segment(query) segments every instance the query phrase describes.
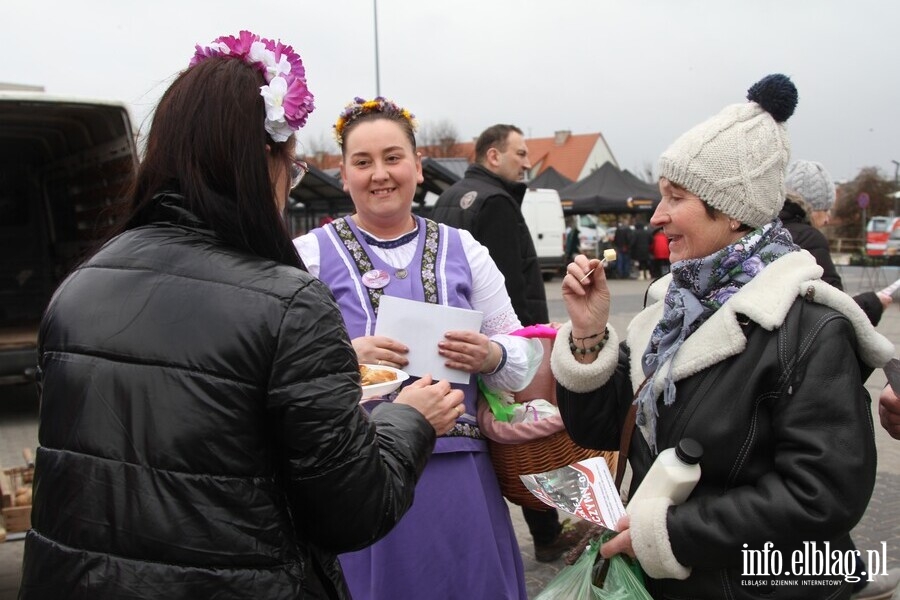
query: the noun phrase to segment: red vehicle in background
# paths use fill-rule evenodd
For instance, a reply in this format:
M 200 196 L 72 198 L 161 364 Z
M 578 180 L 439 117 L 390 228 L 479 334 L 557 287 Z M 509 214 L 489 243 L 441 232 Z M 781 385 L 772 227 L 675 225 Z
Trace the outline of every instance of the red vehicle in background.
M 885 256 L 888 245 L 888 240 L 894 230 L 900 230 L 900 217 L 894 217 L 878 216 L 869 219 L 866 229 L 866 254 L 869 256 Z

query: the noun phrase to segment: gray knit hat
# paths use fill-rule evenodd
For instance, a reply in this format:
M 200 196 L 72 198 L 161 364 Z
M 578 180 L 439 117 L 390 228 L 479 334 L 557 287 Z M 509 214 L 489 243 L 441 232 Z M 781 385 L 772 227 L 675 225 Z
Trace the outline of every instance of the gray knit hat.
M 799 160 L 790 164 L 788 168 L 785 183 L 787 190 L 799 194 L 810 206 L 813 211 L 826 211 L 831 209 L 835 201 L 836 195 L 834 182 L 821 163 L 812 161 Z
M 658 171 L 660 175 L 683 187 L 729 217 L 758 228 L 778 216 L 785 197 L 784 173 L 790 154 L 790 143 L 783 123 L 792 115 L 797 103 L 797 90 L 789 78 L 782 74 L 768 75 L 749 89 L 747 103 L 729 105 L 718 114 L 681 135 L 660 157 Z

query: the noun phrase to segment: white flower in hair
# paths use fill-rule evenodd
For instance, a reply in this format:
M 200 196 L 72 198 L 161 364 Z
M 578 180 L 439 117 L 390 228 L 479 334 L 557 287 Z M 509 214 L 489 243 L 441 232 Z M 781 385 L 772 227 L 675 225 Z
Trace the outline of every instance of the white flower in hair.
M 268 84 L 260 87 L 260 94 L 264 101 L 266 113 L 265 128 L 275 142 L 283 142 L 290 138 L 296 130 L 303 126 L 314 107 L 314 98 L 307 85 L 301 58 L 291 47 L 280 42 L 262 38 L 251 32 L 242 29 L 237 36 L 222 36 L 207 45 L 197 45 L 189 66 L 192 67 L 212 57 L 231 57 L 240 59 L 259 70 Z
M 288 124 L 285 118 L 285 111 L 284 102 L 288 89 L 287 81 L 282 77 L 274 77 L 267 86 L 261 86 L 260 93 L 264 100 L 266 111 L 265 129 L 275 141 L 280 142 L 286 141 L 295 132 L 295 128 Z
M 276 121 L 283 120 L 285 113 L 283 103 L 284 98 L 287 92 L 287 84 L 285 79 L 281 77 L 276 77 L 271 80 L 269 84 L 260 88 L 260 92 L 265 102 L 267 119 L 270 121 Z
M 248 57 L 251 63 L 253 62 L 262 63 L 267 69 L 274 64 L 275 60 L 274 52 L 266 48 L 266 45 L 260 41 L 255 41 L 250 46 Z
M 277 77 L 289 74 L 291 70 L 291 66 L 286 56 L 282 55 L 279 60 L 276 60 L 276 56 L 274 52 L 266 47 L 263 42 L 254 42 L 251 46 L 248 56 L 254 62 L 262 64 L 265 69 L 265 77 L 268 82 Z
M 222 42 L 213 42 L 208 46 L 212 49 L 223 54 L 227 55 L 230 51 L 228 45 Z

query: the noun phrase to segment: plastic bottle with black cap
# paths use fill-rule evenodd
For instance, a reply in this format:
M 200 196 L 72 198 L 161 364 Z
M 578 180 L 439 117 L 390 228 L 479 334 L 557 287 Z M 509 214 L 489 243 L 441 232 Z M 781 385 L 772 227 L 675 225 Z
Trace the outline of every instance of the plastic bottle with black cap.
M 642 500 L 663 497 L 670 498 L 674 504 L 680 504 L 685 501 L 693 490 L 700 478 L 701 472 L 700 463 L 703 453 L 702 445 L 690 438 L 684 438 L 673 448 L 668 448 L 659 454 L 628 504 L 629 507 Z

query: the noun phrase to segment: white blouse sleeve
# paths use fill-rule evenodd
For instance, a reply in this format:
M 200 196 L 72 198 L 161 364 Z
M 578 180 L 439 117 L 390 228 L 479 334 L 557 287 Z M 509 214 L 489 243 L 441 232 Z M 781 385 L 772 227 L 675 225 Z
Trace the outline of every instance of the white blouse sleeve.
M 481 376 L 490 388 L 511 391 L 519 391 L 530 383 L 543 357 L 543 348 L 539 341 L 517 336 L 505 335 L 522 327 L 520 322 L 514 311 L 505 287 L 504 277 L 490 257 L 488 250 L 473 238 L 467 230 L 459 230 L 460 237 L 472 274 L 472 296 L 471 301 L 474 309 L 481 311 L 484 315 L 482 332 L 504 348 L 505 354 L 505 361 L 496 373 Z
M 318 241 L 315 235 L 311 233 L 307 233 L 294 239 L 293 243 L 308 271 L 311 275 L 318 278 L 320 270 L 320 253 Z

